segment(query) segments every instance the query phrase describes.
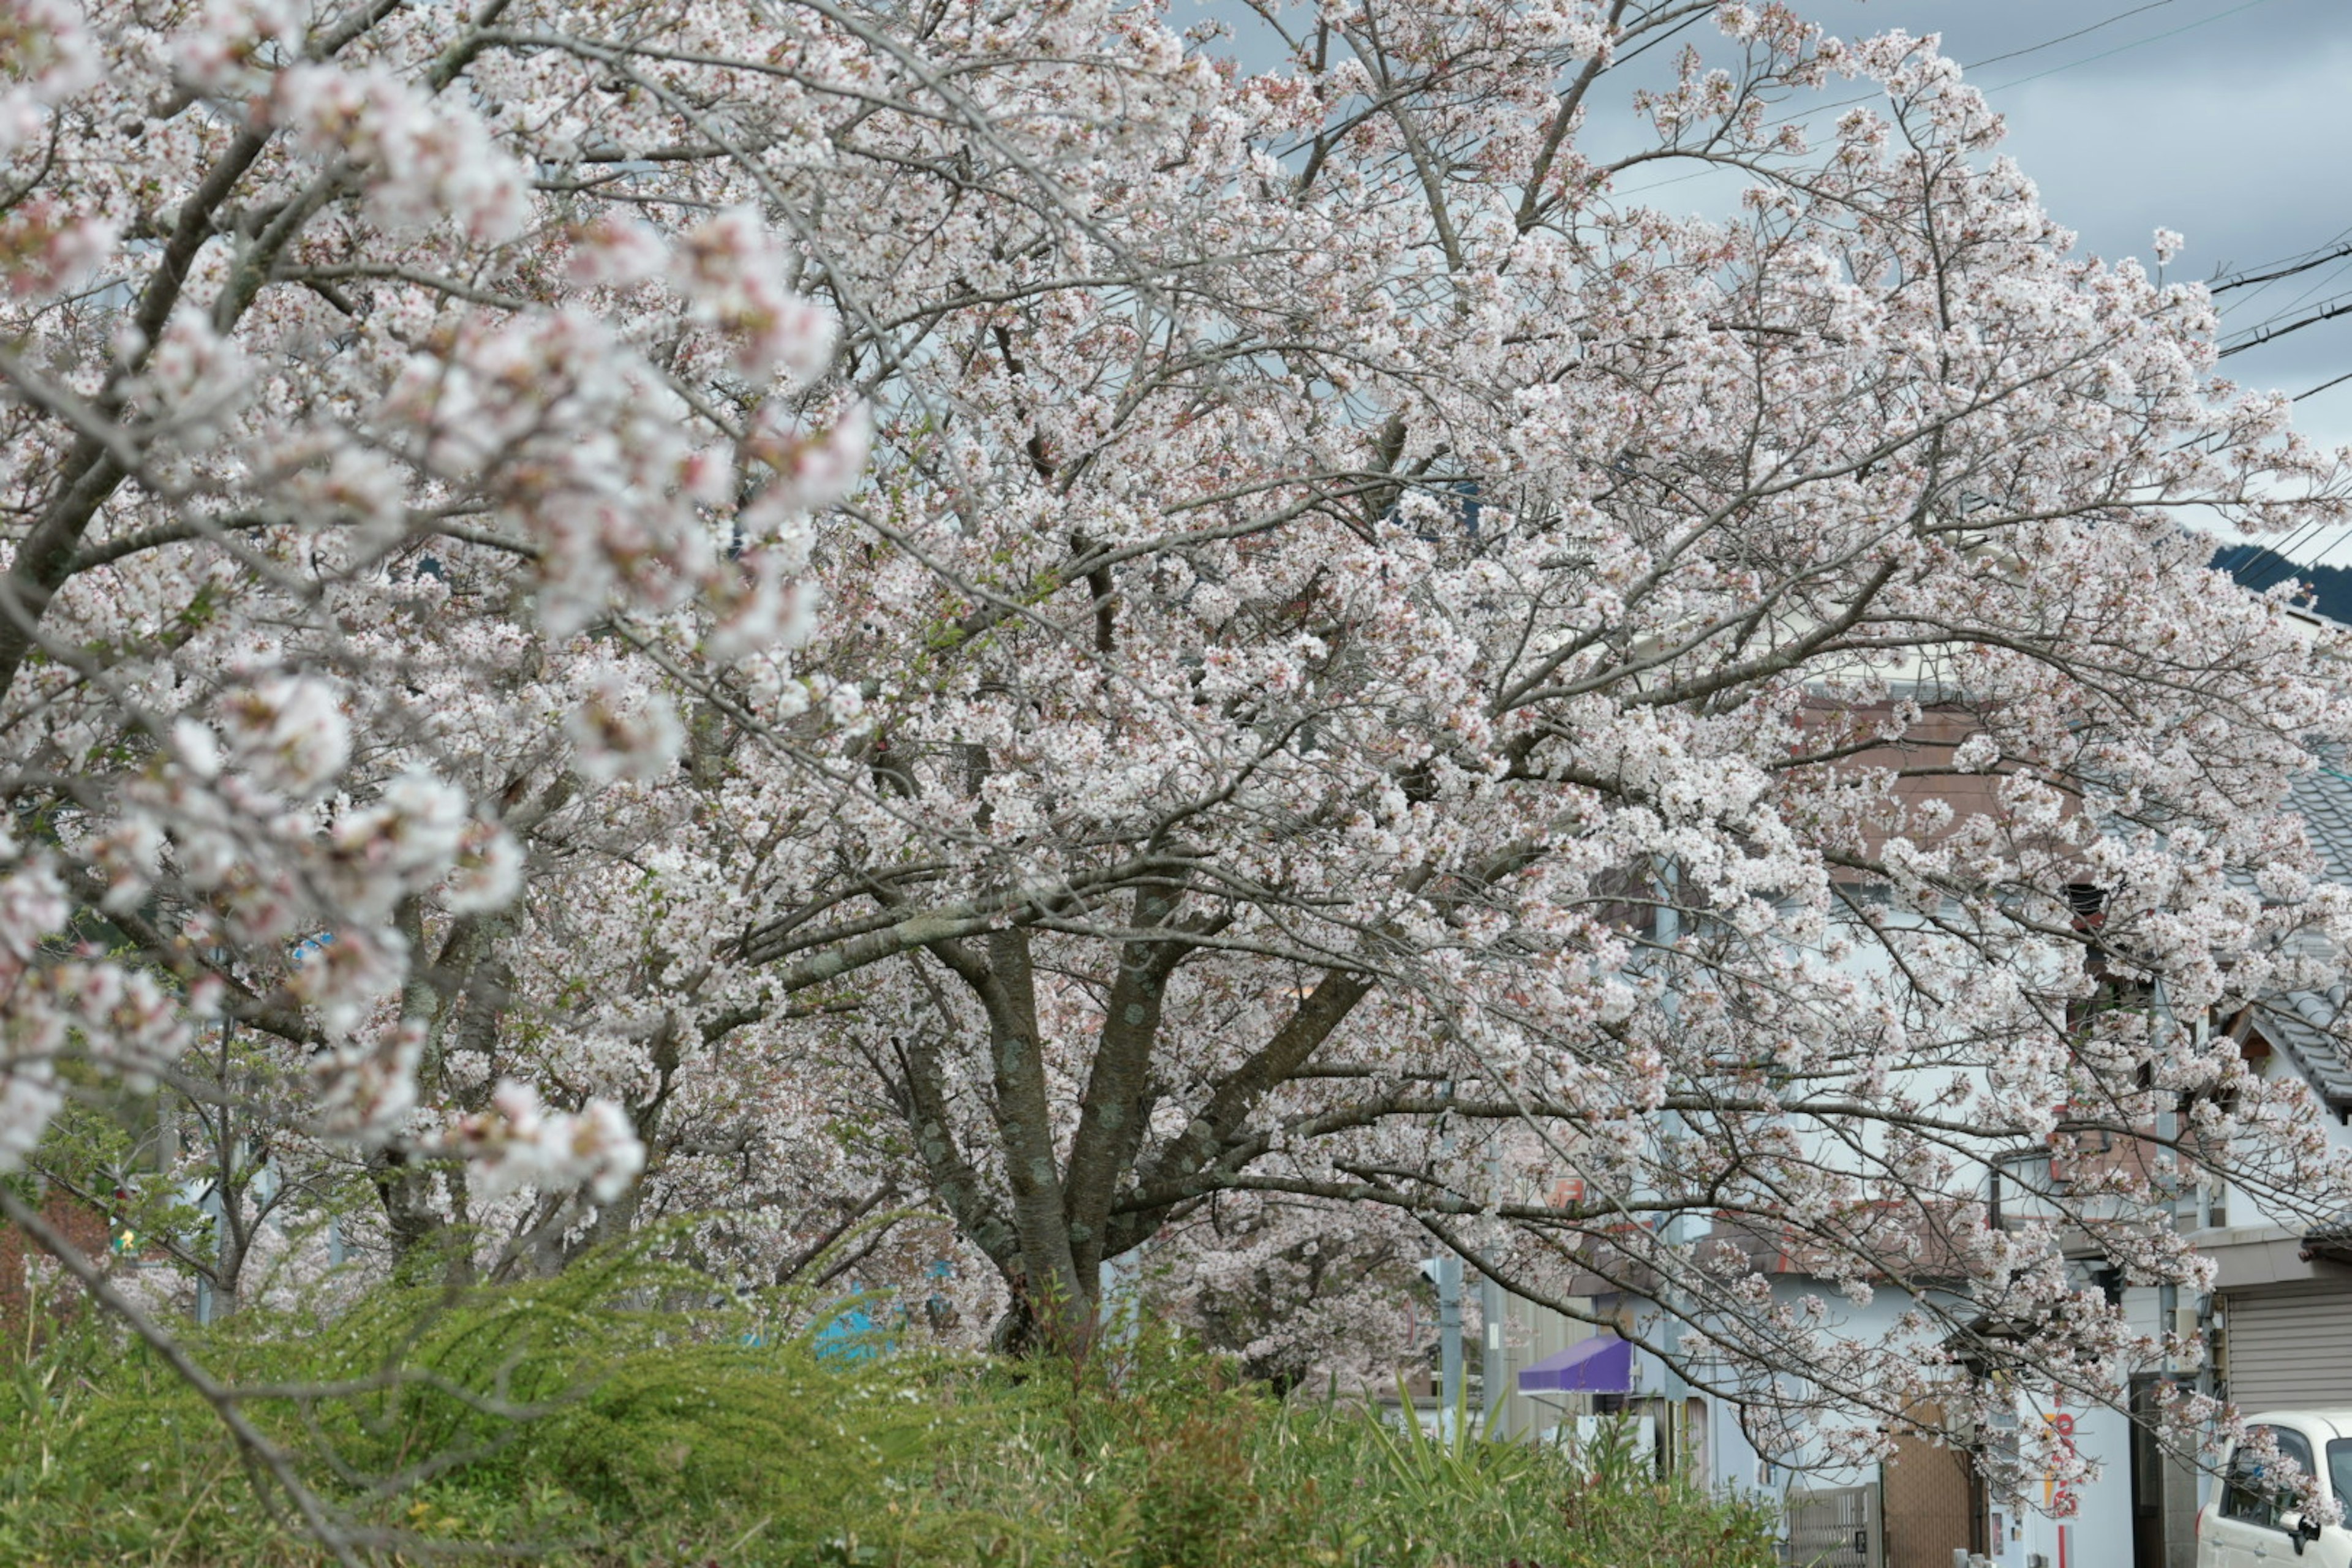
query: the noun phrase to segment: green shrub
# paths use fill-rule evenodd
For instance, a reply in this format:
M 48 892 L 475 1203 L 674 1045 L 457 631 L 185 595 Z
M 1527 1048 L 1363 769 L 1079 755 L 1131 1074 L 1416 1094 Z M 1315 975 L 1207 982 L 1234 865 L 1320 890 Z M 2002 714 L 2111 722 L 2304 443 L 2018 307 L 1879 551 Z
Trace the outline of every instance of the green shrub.
M 506 1547 L 551 1568 L 812 1568 L 820 1564 L 1014 1568 L 1741 1568 L 1770 1563 L 1769 1517 L 1655 1480 L 1625 1460 L 1590 1477 L 1556 1451 L 1398 1431 L 1360 1408 L 1289 1406 L 1174 1337 L 1149 1333 L 1078 1363 L 1009 1363 L 908 1352 L 859 1361 L 827 1359 L 782 1323 L 808 1302 L 709 1303 L 709 1284 L 662 1265 L 646 1245 L 595 1258 L 553 1280 L 485 1291 L 383 1290 L 330 1322 L 251 1314 L 193 1342 L 203 1361 L 230 1382 L 282 1386 L 247 1406 L 319 1492 L 358 1525 L 398 1538 L 375 1561 L 423 1563 L 438 1551 Z M 89 1323 L 18 1354 L 0 1387 L 0 1563 L 311 1564 L 322 1553 L 262 1503 L 213 1412 L 152 1356 Z

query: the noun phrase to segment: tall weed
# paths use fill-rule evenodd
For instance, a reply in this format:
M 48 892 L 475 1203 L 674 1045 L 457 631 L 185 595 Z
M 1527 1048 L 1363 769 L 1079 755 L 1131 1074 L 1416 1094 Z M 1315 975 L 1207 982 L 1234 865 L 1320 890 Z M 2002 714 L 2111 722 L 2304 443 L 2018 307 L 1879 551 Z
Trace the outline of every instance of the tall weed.
M 1625 1463 L 1606 1474 L 1561 1451 L 1392 1428 L 1361 1407 L 1287 1405 L 1173 1335 L 1147 1331 L 1081 1360 L 1011 1362 L 899 1350 L 862 1359 L 826 1355 L 790 1326 L 813 1315 L 808 1300 L 730 1300 L 640 1246 L 599 1256 L 554 1279 L 488 1290 L 384 1289 L 332 1320 L 251 1315 L 195 1339 L 199 1356 L 225 1379 L 261 1389 L 247 1408 L 334 1503 L 361 1523 L 401 1538 L 379 1561 L 420 1563 L 445 1552 L 533 1556 L 548 1568 L 1757 1568 L 1770 1561 L 1769 1518 L 1755 1509 L 1719 1504 Z M 212 1412 L 152 1357 L 89 1322 L 17 1350 L 0 1382 L 0 1563 L 151 1565 L 312 1564 L 320 1552 L 262 1505 Z

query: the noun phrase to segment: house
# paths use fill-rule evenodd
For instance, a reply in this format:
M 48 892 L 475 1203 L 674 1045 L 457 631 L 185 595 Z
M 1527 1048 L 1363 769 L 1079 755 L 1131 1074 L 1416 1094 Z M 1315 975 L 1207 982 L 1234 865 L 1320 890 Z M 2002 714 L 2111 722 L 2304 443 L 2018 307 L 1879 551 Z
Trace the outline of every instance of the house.
M 2230 1396 L 2245 1410 L 2290 1405 L 2352 1406 L 2352 1213 L 2313 1229 L 2280 1220 L 2242 1192 L 2215 1194 L 2195 1234 L 2200 1249 L 2217 1261 L 2212 1355 Z M 2352 1059 L 2343 1041 L 2348 991 L 2340 984 L 2327 993 L 2302 992 L 2268 999 L 2237 1025 L 2245 1035 L 2247 1056 L 2265 1076 L 2294 1075 L 2307 1084 L 2326 1112 L 2332 1143 L 2352 1148 Z M 2352 885 L 2352 774 L 2330 765 L 2317 770 L 2299 784 L 2293 799 L 2332 880 Z
M 2172 1459 L 2122 1412 L 2074 1406 L 2021 1390 L 2015 1420 L 2047 1424 L 2101 1471 L 2063 1495 L 2047 1479 L 2037 1509 L 2005 1508 L 1986 1490 L 1966 1455 L 1914 1434 L 1894 1433 L 1894 1454 L 1875 1468 L 1776 1467 L 1757 1451 L 1741 1411 L 1686 1385 L 1649 1352 L 1515 1301 L 1486 1352 L 1511 1392 L 1494 1405 L 1498 1435 L 1540 1434 L 1597 1413 L 1628 1413 L 1656 1434 L 1662 1458 L 1719 1488 L 1764 1490 L 1784 1500 L 1794 1549 L 1833 1568 L 1949 1568 L 1957 1549 L 2000 1568 L 2195 1568 L 2194 1519 L 2212 1483 L 2195 1468 Z M 2105 1275 L 2086 1246 L 2079 1261 L 2083 1285 L 2102 1288 L 2142 1332 L 2169 1328 L 2203 1342 L 2202 1364 L 2141 1369 L 2130 1384 L 2133 1405 L 2147 1411 L 2166 1382 L 2184 1382 L 2252 1412 L 2277 1406 L 2352 1405 L 2352 1212 L 2315 1225 L 2266 1210 L 2259 1194 L 2227 1187 L 2190 1192 L 2179 1201 L 2174 1224 L 2217 1264 L 2215 1289 L 2200 1299 Z M 2352 1055 L 2342 1041 L 2352 990 L 2269 996 L 2237 1017 L 2182 1020 L 2189 1026 L 2230 1037 L 2256 1074 L 2300 1079 L 2320 1104 L 2331 1142 L 2352 1150 Z M 2146 1146 L 2124 1138 L 2102 1148 L 2063 1145 L 2003 1162 L 1990 1192 L 1968 1197 L 2011 1225 L 2051 1216 L 2053 1203 L 2102 1165 L 2149 1158 Z M 2292 795 L 2330 879 L 2352 887 L 2352 773 L 2328 767 L 2305 777 Z M 1634 1338 L 1672 1344 L 1675 1320 L 1619 1269 L 1567 1285 L 1600 1322 L 1617 1321 Z M 1698 1239 L 1742 1245 L 1781 1300 L 1835 1294 L 1802 1251 L 1718 1225 Z M 1884 1289 L 1866 1305 L 1839 1305 L 1845 1330 L 1859 1338 L 1881 1338 L 1916 1297 Z M 1934 1293 L 1933 1260 L 1915 1276 L 1920 1289 Z M 1957 1293 L 1941 1304 L 1966 1312 Z

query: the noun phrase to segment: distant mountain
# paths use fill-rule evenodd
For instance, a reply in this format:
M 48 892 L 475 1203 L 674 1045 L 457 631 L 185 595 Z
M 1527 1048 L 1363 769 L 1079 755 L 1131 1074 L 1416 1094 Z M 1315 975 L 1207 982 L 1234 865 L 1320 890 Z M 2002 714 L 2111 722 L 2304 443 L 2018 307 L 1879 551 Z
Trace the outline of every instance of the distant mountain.
M 2291 578 L 2305 584 L 2312 596 L 2308 606 L 2322 616 L 2352 625 L 2352 567 L 2322 564 L 2309 565 L 2285 561 L 2256 545 L 2237 545 L 2220 550 L 2210 563 L 2214 569 L 2227 572 L 2248 588 L 2261 591 Z

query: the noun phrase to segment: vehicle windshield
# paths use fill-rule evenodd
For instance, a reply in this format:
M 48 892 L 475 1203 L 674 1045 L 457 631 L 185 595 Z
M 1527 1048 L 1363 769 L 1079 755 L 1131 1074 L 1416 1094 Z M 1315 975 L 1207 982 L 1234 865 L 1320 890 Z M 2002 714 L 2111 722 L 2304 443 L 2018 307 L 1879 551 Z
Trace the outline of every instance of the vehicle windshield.
M 2345 1510 L 2347 1524 L 2352 1524 L 2352 1439 L 2334 1439 L 2326 1444 L 2327 1467 L 2334 1496 Z

